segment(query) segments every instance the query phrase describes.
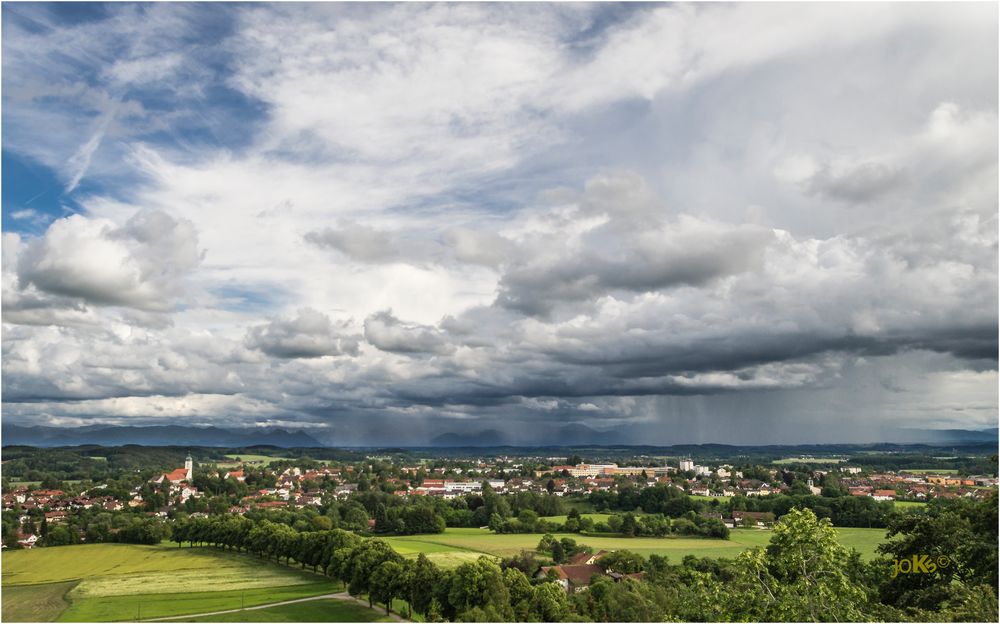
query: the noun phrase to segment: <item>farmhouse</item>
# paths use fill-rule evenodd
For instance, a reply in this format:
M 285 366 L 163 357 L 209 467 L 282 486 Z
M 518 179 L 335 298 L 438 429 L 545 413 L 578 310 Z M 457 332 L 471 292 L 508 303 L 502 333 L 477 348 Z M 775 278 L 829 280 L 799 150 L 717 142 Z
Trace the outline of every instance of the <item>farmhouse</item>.
M 566 592 L 577 592 L 588 588 L 594 576 L 608 576 L 616 582 L 620 582 L 626 578 L 641 579 L 644 573 L 622 574 L 610 570 L 606 571 L 595 563 L 610 552 L 602 550 L 596 553 L 579 553 L 571 558 L 568 564 L 553 566 L 542 566 L 535 578 L 553 578 Z
M 774 522 L 775 518 L 774 514 L 770 512 L 757 512 L 734 510 L 732 513 L 732 523 L 730 528 L 734 528 L 738 525 L 751 523 L 758 528 L 764 528 Z
M 548 578 L 553 575 L 558 583 L 565 591 L 574 592 L 584 589 L 590 585 L 591 578 L 596 575 L 603 575 L 604 571 L 597 564 L 568 564 L 556 566 L 543 566 L 539 571 L 537 578 Z

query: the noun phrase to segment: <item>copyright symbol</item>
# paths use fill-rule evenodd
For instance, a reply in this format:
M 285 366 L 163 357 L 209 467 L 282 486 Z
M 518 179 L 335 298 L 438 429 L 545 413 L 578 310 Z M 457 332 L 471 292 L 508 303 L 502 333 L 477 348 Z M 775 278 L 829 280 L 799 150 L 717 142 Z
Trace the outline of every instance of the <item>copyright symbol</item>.
M 946 568 L 951 564 L 949 557 L 945 555 L 939 555 L 936 560 L 938 567 L 942 568 Z

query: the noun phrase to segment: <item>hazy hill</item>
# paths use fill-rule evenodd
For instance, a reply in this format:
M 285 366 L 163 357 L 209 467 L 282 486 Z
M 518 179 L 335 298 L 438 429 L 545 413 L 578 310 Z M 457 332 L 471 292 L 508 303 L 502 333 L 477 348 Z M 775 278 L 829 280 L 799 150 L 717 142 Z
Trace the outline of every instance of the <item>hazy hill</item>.
M 298 447 L 321 447 L 325 445 L 303 431 L 289 431 L 277 428 L 230 429 L 173 425 L 161 426 L 117 426 L 95 425 L 72 428 L 2 424 L 3 445 L 27 445 L 44 447 L 95 444 L 106 446 L 139 445 L 154 446 L 189 445 L 193 446 L 242 447 L 258 445 L 268 445 L 285 448 Z

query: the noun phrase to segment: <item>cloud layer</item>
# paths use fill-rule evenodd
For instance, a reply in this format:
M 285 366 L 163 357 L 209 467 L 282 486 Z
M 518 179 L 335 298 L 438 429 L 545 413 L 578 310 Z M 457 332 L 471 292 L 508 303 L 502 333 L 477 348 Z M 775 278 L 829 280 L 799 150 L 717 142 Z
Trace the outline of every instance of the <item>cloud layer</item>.
M 266 4 L 224 6 L 107 4 L 75 12 L 55 5 L 4 5 L 4 156 L 51 172 L 48 204 L 30 197 L 3 206 L 3 396 L 5 417 L 24 423 L 152 422 L 169 418 L 200 424 L 304 426 L 333 444 L 420 444 L 442 433 L 497 429 L 514 442 L 547 442 L 583 425 L 632 442 L 788 442 L 871 441 L 896 427 L 984 427 L 997 420 L 997 43 L 995 6 L 871 5 L 386 5 Z

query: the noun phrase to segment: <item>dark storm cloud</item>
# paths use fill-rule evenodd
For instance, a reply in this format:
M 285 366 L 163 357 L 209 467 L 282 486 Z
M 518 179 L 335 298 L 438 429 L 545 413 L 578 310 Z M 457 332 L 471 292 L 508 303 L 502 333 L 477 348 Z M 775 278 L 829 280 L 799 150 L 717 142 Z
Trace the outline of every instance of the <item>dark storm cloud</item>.
M 581 240 L 582 249 L 558 254 L 547 253 L 536 259 L 529 259 L 511 266 L 501 278 L 497 304 L 533 315 L 549 313 L 557 303 L 592 300 L 606 294 L 624 291 L 636 293 L 657 291 L 684 285 L 699 286 L 721 277 L 755 269 L 760 266 L 763 249 L 772 234 L 758 228 L 701 228 L 681 224 L 658 231 L 624 232 L 601 228 Z

